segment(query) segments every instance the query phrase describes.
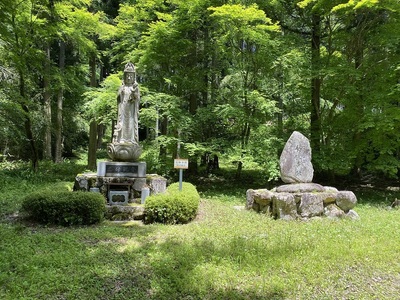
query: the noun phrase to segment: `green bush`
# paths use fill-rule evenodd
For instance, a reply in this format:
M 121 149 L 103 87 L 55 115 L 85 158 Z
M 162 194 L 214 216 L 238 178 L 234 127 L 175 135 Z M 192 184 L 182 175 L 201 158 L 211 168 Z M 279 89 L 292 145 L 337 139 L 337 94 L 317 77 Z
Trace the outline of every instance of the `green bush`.
M 88 225 L 98 223 L 104 219 L 105 207 L 105 199 L 102 194 L 96 193 L 85 192 L 49 191 L 44 190 L 44 191 L 31 194 L 24 198 L 22 204 L 22 211 L 27 214 L 32 220 L 46 224 L 55 224 L 67 226 L 74 225 Z
M 145 223 L 151 223 L 156 222 L 168 224 L 184 224 L 194 219 L 197 213 L 200 197 L 195 186 L 189 183 L 184 182 L 182 186 L 182 191 L 179 191 L 179 183 L 171 184 L 167 189 L 166 193 L 154 195 L 147 198 L 145 204 Z

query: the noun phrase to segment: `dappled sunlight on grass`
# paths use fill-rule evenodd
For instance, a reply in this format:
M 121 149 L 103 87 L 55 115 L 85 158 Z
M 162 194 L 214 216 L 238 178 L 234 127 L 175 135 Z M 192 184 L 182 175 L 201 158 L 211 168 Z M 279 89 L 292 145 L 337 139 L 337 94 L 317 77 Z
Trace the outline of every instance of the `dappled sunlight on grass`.
M 104 222 L 96 226 L 64 227 L 37 225 L 6 217 L 11 213 L 18 211 L 21 197 L 37 189 L 68 189 L 71 182 L 58 180 L 54 183 L 49 178 L 37 180 L 22 179 L 18 174 L 18 179 L 6 179 L 7 184 L 1 188 L 0 209 L 0 298 L 8 300 L 21 299 L 250 299 L 395 299 L 400 292 L 400 253 L 399 230 L 400 209 L 388 209 L 389 199 L 398 195 L 386 192 L 360 191 L 361 202 L 354 208 L 361 217 L 358 221 L 345 220 L 315 219 L 306 222 L 275 220 L 265 215 L 246 210 L 238 210 L 233 207 L 245 203 L 245 186 L 229 184 L 209 189 L 202 187 L 202 198 L 197 218 L 187 225 L 165 225 L 159 224 L 145 225 L 139 221 L 123 222 Z

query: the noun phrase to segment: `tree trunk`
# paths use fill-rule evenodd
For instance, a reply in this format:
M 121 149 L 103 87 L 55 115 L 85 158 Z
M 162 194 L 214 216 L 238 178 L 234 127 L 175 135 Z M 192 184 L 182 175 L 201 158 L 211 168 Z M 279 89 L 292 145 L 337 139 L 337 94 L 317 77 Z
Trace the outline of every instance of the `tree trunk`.
M 102 124 L 99 124 L 97 127 L 97 149 L 102 148 L 103 138 L 105 134 L 106 127 Z
M 25 86 L 25 79 L 22 71 L 19 71 L 19 87 L 21 99 L 20 105 L 24 112 L 24 119 L 25 117 L 24 124 L 26 137 L 29 142 L 30 147 L 31 151 L 31 164 L 32 168 L 35 172 L 38 170 L 39 166 L 39 161 L 37 148 L 35 139 L 34 138 L 32 127 L 32 122 L 30 116 L 30 112 L 29 108 L 24 102 L 26 101 Z
M 320 47 L 321 39 L 320 35 L 321 27 L 321 16 L 317 13 L 313 13 L 312 18 L 312 27 L 311 50 L 311 70 L 312 74 L 311 83 L 311 112 L 310 125 L 311 137 L 310 142 L 313 153 L 318 153 L 320 149 L 321 135 L 321 121 L 320 100 L 321 82 L 321 78 L 319 73 L 320 65 Z
M 96 157 L 97 145 L 97 122 L 93 120 L 90 124 L 89 139 L 89 143 L 88 162 L 88 166 L 87 166 L 89 170 L 95 170 L 97 161 Z
M 45 129 L 43 143 L 43 158 L 50 160 L 52 159 L 52 150 L 51 127 L 51 104 L 50 81 L 49 79 L 50 75 L 50 47 L 48 43 L 45 50 L 47 58 L 46 59 L 44 69 L 45 67 L 43 78 L 43 88 L 44 92 L 43 96 L 44 100 L 44 113 Z
M 159 154 L 159 160 L 161 165 L 164 166 L 166 165 L 167 153 L 167 147 L 166 149 L 165 145 L 160 145 Z M 166 117 L 162 117 L 160 126 L 159 127 L 160 131 L 159 135 L 166 136 L 168 131 L 167 132 L 168 124 L 168 120 Z
M 55 163 L 62 163 L 63 141 L 62 131 L 63 127 L 63 103 L 64 91 L 63 82 L 65 63 L 65 41 L 60 40 L 59 44 L 60 48 L 59 55 L 59 70 L 61 79 L 60 86 L 58 91 L 57 100 L 57 109 L 56 128 L 55 137 L 56 135 L 55 156 Z
M 354 66 L 356 71 L 361 68 L 364 57 L 364 47 L 363 38 L 361 34 L 355 38 L 354 45 L 356 47 L 354 55 Z M 363 90 L 362 86 L 363 84 L 362 80 L 356 80 L 355 84 L 359 93 L 356 99 L 355 109 L 354 111 L 357 119 L 362 119 L 364 114 L 363 102 L 364 102 L 362 91 Z M 352 174 L 358 178 L 361 178 L 362 174 L 361 173 L 361 169 L 365 159 L 363 151 L 357 151 L 356 157 L 354 163 Z M 359 144 L 360 146 L 363 136 L 362 130 L 358 128 L 354 128 L 355 130 L 353 137 L 353 144 L 356 150 Z
M 284 75 L 282 63 L 280 61 L 278 71 L 276 72 L 276 76 L 278 83 L 278 91 L 274 97 L 273 97 L 276 102 L 276 105 L 279 110 L 280 111 L 276 113 L 277 123 L 277 128 L 278 132 L 277 135 L 279 138 L 283 138 L 283 103 L 284 85 Z
M 88 161 L 88 169 L 91 170 L 95 170 L 97 166 L 97 159 L 96 155 L 98 144 L 98 127 L 97 122 L 94 117 L 90 123 L 89 138 Z M 95 87 L 97 86 L 96 75 L 96 55 L 92 54 L 89 61 L 90 69 L 90 85 L 91 87 Z

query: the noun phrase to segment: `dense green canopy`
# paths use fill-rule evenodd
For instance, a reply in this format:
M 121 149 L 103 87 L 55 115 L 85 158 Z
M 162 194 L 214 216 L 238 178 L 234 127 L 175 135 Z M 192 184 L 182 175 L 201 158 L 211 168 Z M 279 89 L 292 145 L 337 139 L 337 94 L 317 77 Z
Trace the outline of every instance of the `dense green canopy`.
M 278 177 L 278 158 L 284 142 L 295 129 L 311 138 L 314 166 L 320 176 L 373 174 L 395 178 L 400 174 L 400 22 L 399 15 L 400 3 L 396 0 L 303 0 L 233 1 L 210 0 L 120 0 L 108 1 L 86 0 L 30 0 L 26 1 L 0 0 L 0 148 L 3 159 L 30 159 L 36 169 L 41 159 L 53 159 L 57 161 L 88 144 L 88 123 L 92 124 L 92 148 L 102 147 L 108 141 L 116 111 L 116 94 L 124 64 L 131 60 L 136 66 L 142 95 L 140 121 L 142 137 L 149 166 L 156 171 L 162 170 L 177 153 L 190 159 L 192 172 L 203 164 L 208 172 L 216 166 L 217 158 L 222 157 L 236 165 L 238 177 L 243 168 L 261 168 L 269 180 Z

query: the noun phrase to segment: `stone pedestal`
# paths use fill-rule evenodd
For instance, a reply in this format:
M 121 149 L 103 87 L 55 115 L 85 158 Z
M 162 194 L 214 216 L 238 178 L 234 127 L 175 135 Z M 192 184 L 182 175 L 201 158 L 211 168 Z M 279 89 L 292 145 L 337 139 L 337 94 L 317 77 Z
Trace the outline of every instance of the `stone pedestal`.
M 254 190 L 252 189 L 247 190 L 246 197 L 247 199 L 246 208 L 254 210 L 261 213 L 265 213 L 276 219 L 294 220 L 297 219 L 308 219 L 314 217 L 318 217 L 325 216 L 329 218 L 336 219 L 343 218 L 358 219 L 359 217 L 353 209 L 357 202 L 356 196 L 350 191 L 339 191 L 335 188 L 331 187 L 325 187 L 321 185 L 313 183 L 305 183 L 301 184 L 291 184 L 280 186 L 271 190 L 263 189 Z
M 109 205 L 126 205 L 129 203 L 139 203 L 143 202 L 142 197 L 142 190 L 147 194 L 152 195 L 165 192 L 167 183 L 167 179 L 155 174 L 144 174 L 144 177 L 135 177 L 125 176 L 132 171 L 131 169 L 123 176 L 106 176 L 111 174 L 102 172 L 105 169 L 103 164 L 98 173 L 86 173 L 77 175 L 75 179 L 74 188 L 75 191 L 101 192 L 105 197 Z M 143 175 L 139 165 L 138 169 L 139 175 Z
M 106 162 L 99 162 L 97 166 L 97 176 L 102 177 L 127 177 L 142 178 L 146 177 L 146 162 Z
M 142 152 L 142 149 L 138 144 L 134 143 L 110 143 L 109 145 L 108 143 L 107 151 L 110 158 L 114 161 L 129 162 L 138 160 Z

